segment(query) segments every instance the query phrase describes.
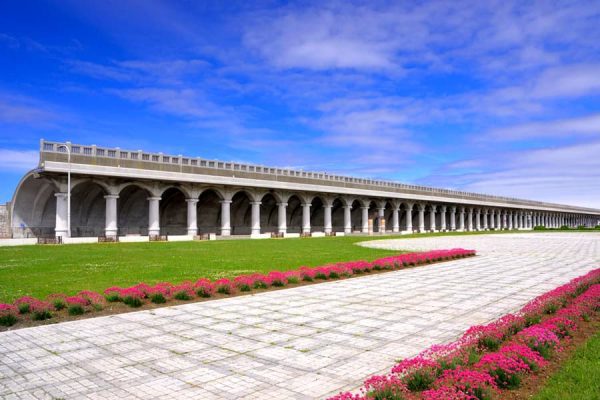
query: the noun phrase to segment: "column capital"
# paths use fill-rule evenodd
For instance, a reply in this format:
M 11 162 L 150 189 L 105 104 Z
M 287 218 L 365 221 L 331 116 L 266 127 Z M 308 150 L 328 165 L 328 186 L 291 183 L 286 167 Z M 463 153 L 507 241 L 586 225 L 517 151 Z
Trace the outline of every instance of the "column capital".
M 384 207 L 378 207 L 377 210 L 380 211 L 385 211 L 386 208 Z
M 412 202 L 404 202 L 405 205 L 408 210 L 412 210 L 415 204 Z
M 323 203 L 323 208 L 332 208 L 333 206 L 333 204 L 331 203 Z
M 260 205 L 263 203 L 260 201 L 250 201 L 250 204 L 253 205 Z
M 226 200 L 220 200 L 219 203 L 222 204 L 231 204 L 232 202 L 232 200 L 228 199 L 224 199 Z
M 280 202 L 276 204 L 279 206 L 287 207 L 288 205 L 288 203 L 286 202 Z
M 350 209 L 350 210 L 352 209 L 352 205 L 343 205 L 342 208 L 346 209 Z
M 438 206 L 440 207 L 440 211 L 442 212 L 446 212 L 447 210 L 447 206 L 445 205 L 441 205 L 443 206 Z
M 313 205 L 310 203 L 302 203 L 302 207 L 310 207 Z
M 457 209 L 457 207 L 455 206 L 450 206 L 449 209 L 450 207 L 450 212 L 453 213 L 455 213 Z
M 188 203 L 198 203 L 199 201 L 199 199 L 195 198 L 187 198 L 186 201 Z
M 363 210 L 367 209 L 365 210 L 367 210 L 371 207 L 367 206 L 362 206 L 360 208 Z
M 119 197 L 119 195 L 117 194 L 109 194 L 104 196 L 105 199 L 118 199 Z
M 155 200 L 153 201 L 160 201 L 161 199 L 161 197 L 159 196 L 151 196 L 153 197 L 148 197 L 147 200 L 151 201 Z
M 58 197 L 63 198 L 68 196 L 68 193 L 64 192 L 58 192 L 53 195 L 58 198 L 60 198 Z
M 425 211 L 426 207 L 426 206 L 427 205 L 423 204 L 420 203 L 416 205 L 419 211 Z
M 438 206 L 436 205 L 432 205 L 430 206 L 432 211 L 434 212 L 436 211 Z

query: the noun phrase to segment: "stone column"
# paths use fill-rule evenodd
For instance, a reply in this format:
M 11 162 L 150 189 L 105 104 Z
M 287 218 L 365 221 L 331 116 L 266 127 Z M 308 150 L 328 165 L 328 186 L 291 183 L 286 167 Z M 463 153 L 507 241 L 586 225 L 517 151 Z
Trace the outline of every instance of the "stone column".
M 369 232 L 368 227 L 368 220 L 369 212 L 368 214 L 369 208 L 368 206 L 363 206 L 361 207 L 362 215 L 362 227 L 361 229 L 362 233 L 367 233 Z
M 104 196 L 106 202 L 105 221 L 105 237 L 116 237 L 118 234 L 117 211 L 117 200 L 119 196 L 114 194 L 110 194 Z
M 506 213 L 508 214 L 506 215 L 507 219 L 507 226 L 509 230 L 513 230 L 513 212 L 511 211 Z
M 329 235 L 332 231 L 332 205 L 330 204 L 325 204 L 323 205 L 324 209 L 324 232 Z
M 68 196 L 67 193 L 55 193 L 56 201 L 55 229 L 55 236 L 63 238 L 68 237 L 68 227 L 67 214 L 68 210 L 67 199 Z
M 406 229 L 410 234 L 413 230 L 412 221 L 412 210 L 414 205 L 411 203 L 406 203 L 405 217 L 406 219 Z
M 473 208 L 471 207 L 469 207 L 467 217 L 467 223 L 468 231 L 473 231 L 474 228 L 473 223 Z
M 231 234 L 230 211 L 232 200 L 220 200 L 221 208 L 221 236 L 230 236 Z
M 307 234 L 311 232 L 310 211 L 311 203 L 306 203 L 302 204 L 303 209 L 302 220 L 302 233 L 303 233 Z
M 436 216 L 437 206 L 433 205 L 431 206 L 430 215 L 430 230 L 431 232 L 435 232 L 437 230 L 436 227 Z
M 450 229 L 451 231 L 455 231 L 456 229 L 456 206 L 451 206 L 450 209 Z
M 465 231 L 465 209 L 464 207 L 460 207 L 459 212 L 459 230 L 461 231 Z
M 442 231 L 446 231 L 447 227 L 446 226 L 446 216 L 447 206 L 443 205 L 444 206 L 440 206 L 440 222 L 441 220 L 440 229 Z
M 261 202 L 259 201 L 252 201 L 251 203 L 250 201 L 251 207 L 251 235 L 260 235 L 261 231 L 260 222 L 260 208 Z
M 484 210 L 483 213 L 483 230 L 488 230 L 488 219 L 489 217 L 488 210 Z
M 160 235 L 160 222 L 159 207 L 159 203 L 162 197 L 148 197 L 149 205 L 149 216 L 148 235 L 153 236 Z
M 425 231 L 425 215 L 424 217 L 426 205 L 422 204 L 417 204 L 418 209 L 418 213 L 419 231 L 421 233 Z
M 277 204 L 278 206 L 278 233 L 280 234 L 284 234 L 284 236 L 287 232 L 287 217 L 286 212 L 288 203 L 282 202 Z
M 392 232 L 397 234 L 400 230 L 399 223 L 399 206 L 395 206 L 392 210 Z
M 378 232 L 381 233 L 385 233 L 385 231 L 381 231 L 381 221 L 385 219 L 385 207 L 381 208 L 378 208 L 378 221 L 377 219 L 378 225 Z
M 197 235 L 197 204 L 199 200 L 191 198 L 192 199 L 186 199 L 187 205 L 187 234 L 193 236 Z
M 481 229 L 481 223 L 480 219 L 481 215 L 481 211 L 480 209 L 476 209 L 475 218 L 475 229 L 478 231 L 482 230 Z
M 343 206 L 344 210 L 344 233 L 349 234 L 352 232 L 351 211 L 352 206 L 350 205 L 345 205 Z
M 490 210 L 489 213 L 489 222 L 488 227 L 491 231 L 491 229 L 495 229 L 495 210 Z

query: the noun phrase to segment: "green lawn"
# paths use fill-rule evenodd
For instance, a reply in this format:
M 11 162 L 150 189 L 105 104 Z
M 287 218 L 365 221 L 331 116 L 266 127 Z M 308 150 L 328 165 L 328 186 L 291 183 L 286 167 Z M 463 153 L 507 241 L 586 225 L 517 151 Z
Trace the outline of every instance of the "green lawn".
M 379 239 L 383 236 L 368 237 L 350 236 L 325 238 L 267 240 L 232 240 L 222 241 L 97 244 L 0 247 L 0 302 L 8 302 L 24 295 L 43 297 L 52 293 L 62 293 L 71 294 L 84 289 L 99 291 L 114 285 L 127 286 L 141 282 L 154 283 L 160 281 L 179 282 L 185 280 L 195 280 L 200 277 L 216 278 L 233 276 L 246 273 L 293 269 L 303 265 L 312 266 L 333 262 L 363 259 L 370 260 L 394 253 L 388 251 L 364 248 L 353 244 L 359 241 Z M 450 233 L 456 235 L 483 234 L 478 232 Z M 403 238 L 424 235 L 404 235 Z
M 556 374 L 551 377 L 541 391 L 534 396 L 534 400 L 558 400 L 562 399 L 581 400 L 596 400 L 600 399 L 600 332 L 591 338 L 582 346 L 578 348 L 572 358 L 567 361 Z

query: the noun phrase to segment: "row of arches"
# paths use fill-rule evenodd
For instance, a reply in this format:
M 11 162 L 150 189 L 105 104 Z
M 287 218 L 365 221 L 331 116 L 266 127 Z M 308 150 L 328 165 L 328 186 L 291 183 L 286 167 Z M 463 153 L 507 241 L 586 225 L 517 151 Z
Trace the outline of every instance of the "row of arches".
M 177 235 L 211 233 L 226 235 L 246 235 L 276 232 L 295 233 L 324 232 L 359 232 L 506 229 L 516 228 L 529 229 L 534 226 L 534 213 L 516 210 L 486 209 L 451 205 L 422 204 L 405 201 L 300 193 L 260 192 L 244 188 L 234 190 L 212 187 L 194 191 L 182 186 L 157 187 L 141 182 L 124 182 L 110 185 L 99 179 L 78 179 L 71 189 L 71 214 L 70 235 L 77 237 L 112 235 Z M 67 235 L 65 189 L 60 181 L 28 175 L 20 184 L 13 200 L 12 219 L 13 237 Z

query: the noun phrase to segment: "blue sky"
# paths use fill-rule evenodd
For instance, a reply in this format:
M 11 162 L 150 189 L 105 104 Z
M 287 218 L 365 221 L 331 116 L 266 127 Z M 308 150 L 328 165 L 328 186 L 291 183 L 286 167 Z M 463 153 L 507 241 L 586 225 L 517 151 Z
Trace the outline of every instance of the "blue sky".
M 309 2 L 85 1 L 5 1 L 0 10 L 0 202 L 8 201 L 21 175 L 36 164 L 40 138 L 265 164 L 388 179 L 456 189 L 596 207 L 600 208 L 600 1 L 503 1 Z

